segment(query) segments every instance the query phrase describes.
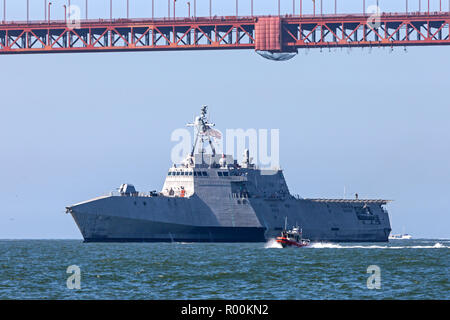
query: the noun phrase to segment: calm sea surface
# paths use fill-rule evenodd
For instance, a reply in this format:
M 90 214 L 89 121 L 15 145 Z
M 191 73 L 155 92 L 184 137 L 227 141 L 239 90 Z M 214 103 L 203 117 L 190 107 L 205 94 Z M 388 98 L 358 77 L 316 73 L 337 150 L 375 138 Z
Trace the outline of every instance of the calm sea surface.
M 279 249 L 273 242 L 256 244 L 193 244 L 189 243 L 139 244 L 88 244 L 75 240 L 0 240 L 0 299 L 450 299 L 449 277 L 450 273 L 450 240 L 395 240 L 387 244 L 349 244 L 315 243 L 310 248 L 292 249 Z M 73 264 L 80 268 L 80 290 L 67 289 L 67 280 L 72 274 L 67 273 L 67 268 Z M 381 289 L 368 290 L 368 267 L 372 265 L 379 266 Z

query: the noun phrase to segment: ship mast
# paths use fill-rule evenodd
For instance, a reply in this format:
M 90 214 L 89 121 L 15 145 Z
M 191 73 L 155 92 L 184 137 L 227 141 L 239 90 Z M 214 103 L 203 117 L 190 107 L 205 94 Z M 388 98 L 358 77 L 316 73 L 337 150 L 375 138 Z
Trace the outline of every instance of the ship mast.
M 214 123 L 210 123 L 207 118 L 208 106 L 204 105 L 201 109 L 201 115 L 196 117 L 193 123 L 188 123 L 187 126 L 190 127 L 194 127 L 194 133 L 196 134 L 195 141 L 192 148 L 190 156 L 193 157 L 194 155 L 195 149 L 200 139 L 201 143 L 199 149 L 202 149 L 203 154 L 203 146 L 206 140 L 207 142 L 208 140 L 212 153 L 213 158 L 216 153 L 214 145 L 211 138 L 212 136 L 220 139 L 221 137 L 220 133 L 216 130 L 212 129 L 215 125 Z

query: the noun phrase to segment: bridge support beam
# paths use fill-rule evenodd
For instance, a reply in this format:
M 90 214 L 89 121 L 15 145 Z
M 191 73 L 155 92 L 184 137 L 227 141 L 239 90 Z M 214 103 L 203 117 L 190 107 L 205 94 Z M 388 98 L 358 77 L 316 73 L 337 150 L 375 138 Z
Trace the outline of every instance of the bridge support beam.
M 56 21 L 49 23 L 36 22 L 22 23 L 0 23 L 0 54 L 53 53 L 78 52 L 140 51 L 191 50 L 246 49 L 274 52 L 294 52 L 298 49 L 305 48 L 401 46 L 450 45 L 450 12 L 410 14 L 381 14 L 379 24 L 373 25 L 367 22 L 367 15 L 340 15 L 273 17 L 269 16 L 253 17 L 190 18 L 173 20 L 161 19 L 98 21 L 89 20 L 81 21 L 79 27 L 71 28 L 63 21 Z

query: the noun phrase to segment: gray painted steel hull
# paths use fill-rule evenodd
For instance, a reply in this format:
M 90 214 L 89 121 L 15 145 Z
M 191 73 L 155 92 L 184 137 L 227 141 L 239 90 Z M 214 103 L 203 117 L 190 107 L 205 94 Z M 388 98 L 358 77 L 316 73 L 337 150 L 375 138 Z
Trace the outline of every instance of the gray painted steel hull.
M 98 215 L 94 217 L 97 228 L 91 229 L 89 225 L 79 225 L 85 236 L 85 242 L 260 242 L 265 240 L 264 234 L 265 228 L 245 227 L 202 227 L 150 221 L 145 220 Z M 77 223 L 84 221 L 88 223 L 91 218 L 85 214 L 73 213 L 73 216 Z
M 316 241 L 349 242 L 383 242 L 388 241 L 390 226 L 388 214 L 379 204 L 368 204 L 372 214 L 366 217 L 358 216 L 357 209 L 363 206 L 364 200 L 355 203 L 351 201 L 337 202 L 332 200 L 319 202 L 315 200 L 288 198 L 283 200 L 247 199 L 245 204 L 238 204 L 233 198 L 223 199 L 212 207 L 196 196 L 188 198 L 144 197 L 129 197 L 111 196 L 97 199 L 70 207 L 70 211 L 86 242 L 258 242 L 262 242 L 279 234 L 284 224 L 285 217 L 293 223 L 298 223 L 303 229 L 303 237 Z

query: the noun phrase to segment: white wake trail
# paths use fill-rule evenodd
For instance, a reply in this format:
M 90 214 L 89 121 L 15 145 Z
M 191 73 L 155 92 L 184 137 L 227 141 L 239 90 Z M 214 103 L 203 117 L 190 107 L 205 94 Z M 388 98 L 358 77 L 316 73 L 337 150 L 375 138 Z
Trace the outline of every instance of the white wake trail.
M 265 245 L 265 248 L 282 248 L 281 244 L 280 244 L 276 242 L 276 239 L 272 238 L 268 240 Z
M 333 243 L 321 242 L 315 242 L 310 245 L 311 248 L 321 249 L 328 248 L 357 249 L 433 249 L 446 248 L 450 248 L 449 246 L 446 246 L 438 242 L 433 245 L 429 245 L 407 246 L 392 246 L 384 245 L 386 246 L 378 245 L 342 245 Z

